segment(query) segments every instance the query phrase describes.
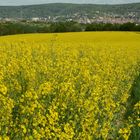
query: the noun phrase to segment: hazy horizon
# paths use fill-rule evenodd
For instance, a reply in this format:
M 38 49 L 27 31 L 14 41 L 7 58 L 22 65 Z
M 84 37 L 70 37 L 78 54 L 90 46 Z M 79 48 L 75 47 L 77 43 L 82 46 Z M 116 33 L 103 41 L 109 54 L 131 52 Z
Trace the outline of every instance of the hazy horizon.
M 40 4 L 55 3 L 71 3 L 86 4 L 121 4 L 132 3 L 136 3 L 140 2 L 140 0 L 116 0 L 118 1 L 114 0 L 66 0 L 68 1 L 60 0 L 23 0 L 25 1 L 21 0 L 13 0 L 15 1 L 11 0 L 0 0 L 0 6 L 10 6 L 25 5 L 29 5 Z

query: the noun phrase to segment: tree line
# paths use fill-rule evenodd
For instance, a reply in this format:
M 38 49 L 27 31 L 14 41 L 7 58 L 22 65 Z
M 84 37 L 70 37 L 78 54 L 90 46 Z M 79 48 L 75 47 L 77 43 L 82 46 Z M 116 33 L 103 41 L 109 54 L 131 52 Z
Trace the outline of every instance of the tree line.
M 133 23 L 116 24 L 106 23 L 100 23 L 86 24 L 82 24 L 74 22 L 63 22 L 51 23 L 33 22 L 28 23 L 26 22 L 18 22 L 16 23 L 12 22 L 9 22 L 5 23 L 0 23 L 0 36 L 7 35 L 19 34 L 34 33 L 50 33 L 73 32 L 90 31 L 140 31 L 140 25 Z

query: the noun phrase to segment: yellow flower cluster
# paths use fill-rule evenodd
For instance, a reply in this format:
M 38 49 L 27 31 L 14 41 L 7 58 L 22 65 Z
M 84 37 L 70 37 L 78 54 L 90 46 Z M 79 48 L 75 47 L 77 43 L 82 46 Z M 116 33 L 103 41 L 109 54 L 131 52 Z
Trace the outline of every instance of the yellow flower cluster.
M 135 79 L 140 73 L 139 71 L 140 67 L 140 35 L 136 33 L 108 32 L 96 33 L 76 33 L 54 34 L 36 34 L 0 37 L 0 140 L 51 140 L 49 139 L 56 140 L 70 140 L 74 139 L 79 140 L 87 140 L 102 139 L 106 140 L 111 139 L 123 139 L 128 140 L 131 134 L 131 131 L 135 125 L 140 126 L 139 112 L 140 106 L 139 101 L 134 107 L 135 117 L 130 116 L 128 120 L 123 116 L 127 110 L 128 100 L 133 83 Z M 137 123 L 133 123 L 133 119 L 137 119 Z

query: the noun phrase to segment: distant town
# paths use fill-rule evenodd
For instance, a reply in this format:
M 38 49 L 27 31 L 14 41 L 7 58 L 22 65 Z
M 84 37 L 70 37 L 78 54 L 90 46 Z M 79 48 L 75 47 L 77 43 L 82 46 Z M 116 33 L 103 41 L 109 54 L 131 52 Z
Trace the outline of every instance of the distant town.
M 117 24 L 115 23 L 121 24 L 129 22 L 133 23 L 140 24 L 140 17 L 137 17 L 137 14 L 135 12 L 131 12 L 126 15 L 127 16 L 122 15 L 121 17 L 121 15 L 113 14 L 108 14 L 104 13 L 104 15 L 100 16 L 99 14 L 101 13 L 98 11 L 96 11 L 97 14 L 96 15 L 92 17 L 91 15 L 89 16 L 88 14 L 82 15 L 79 13 L 75 13 L 74 15 L 58 16 L 39 17 L 23 18 L 24 17 L 16 18 L 8 18 L 2 17 L 0 18 L 0 22 L 16 22 L 20 21 L 33 22 L 61 22 L 72 21 L 85 24 L 90 23 L 88 24 L 95 23 L 108 23 Z
M 0 6 L 0 22 L 16 22 L 20 21 L 33 22 L 47 22 L 45 23 L 54 22 L 60 22 L 73 21 L 79 23 L 87 24 L 98 23 L 108 23 L 117 24 L 115 23 L 121 24 L 129 22 L 132 23 L 140 24 L 140 2 L 136 4 L 115 5 L 111 6 L 112 5 L 94 5 L 70 4 L 52 4 L 40 5 L 24 6 L 6 7 Z

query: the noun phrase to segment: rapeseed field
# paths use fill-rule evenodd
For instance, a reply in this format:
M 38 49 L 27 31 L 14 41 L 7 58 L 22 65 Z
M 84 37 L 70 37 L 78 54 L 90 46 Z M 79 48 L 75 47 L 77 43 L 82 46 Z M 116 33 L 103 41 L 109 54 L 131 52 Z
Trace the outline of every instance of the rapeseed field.
M 98 32 L 94 33 L 90 32 L 84 33 L 72 33 L 50 34 L 37 34 L 19 35 L 0 37 L 0 140 L 130 140 L 128 139 L 137 140 L 140 138 L 140 70 L 140 33 L 120 32 Z

